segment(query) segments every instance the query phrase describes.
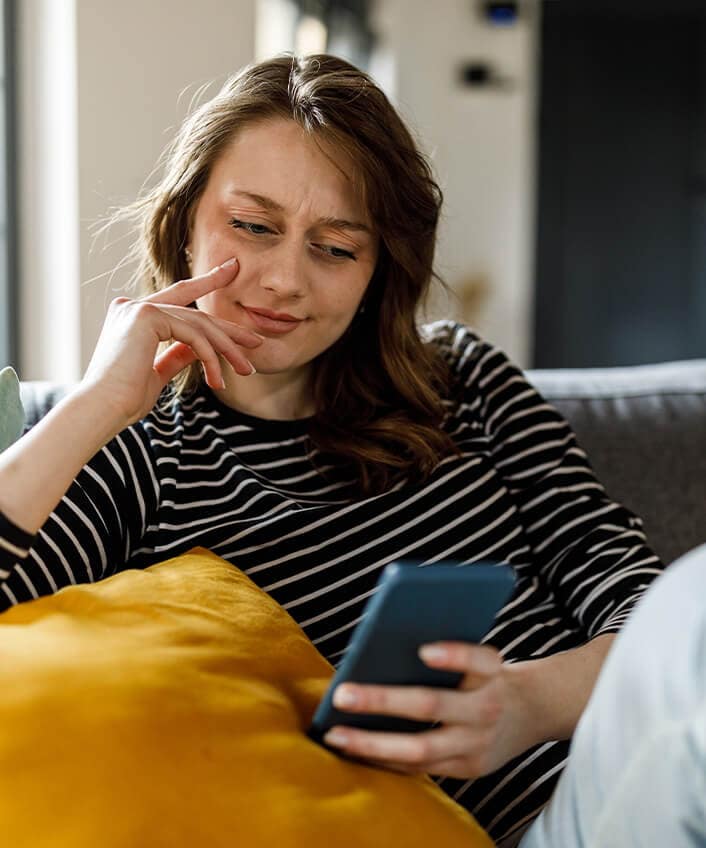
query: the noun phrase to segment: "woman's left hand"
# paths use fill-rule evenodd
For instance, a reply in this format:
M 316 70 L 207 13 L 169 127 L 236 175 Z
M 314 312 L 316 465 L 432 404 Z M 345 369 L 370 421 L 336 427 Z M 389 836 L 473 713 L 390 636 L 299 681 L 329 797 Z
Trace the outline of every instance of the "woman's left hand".
M 474 778 L 493 771 L 535 743 L 525 713 L 507 672 L 512 666 L 504 665 L 497 651 L 491 647 L 463 643 L 445 642 L 421 647 L 420 656 L 429 667 L 462 672 L 464 676 L 458 689 L 368 685 L 347 683 L 337 686 L 333 700 L 335 707 L 351 712 L 381 714 L 442 723 L 437 727 L 417 733 L 394 733 L 336 726 L 326 734 L 325 742 L 349 755 L 369 761 L 373 764 L 405 773 L 424 773 L 461 778 Z

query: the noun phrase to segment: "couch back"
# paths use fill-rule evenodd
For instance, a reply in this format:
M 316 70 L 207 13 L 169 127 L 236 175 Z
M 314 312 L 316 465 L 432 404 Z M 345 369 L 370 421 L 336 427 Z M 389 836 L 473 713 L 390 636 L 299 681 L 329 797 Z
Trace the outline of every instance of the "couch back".
M 706 541 L 706 359 L 653 365 L 617 368 L 529 371 L 527 375 L 548 401 L 558 408 L 571 423 L 597 474 L 613 498 L 627 506 L 642 518 L 649 542 L 666 563 Z
M 527 376 L 539 390 L 571 423 L 596 472 L 611 496 L 642 517 L 650 543 L 666 563 L 706 541 L 706 359 L 655 365 L 619 368 L 546 370 L 529 371 Z M 33 425 L 66 391 L 66 387 L 49 383 L 29 382 L 20 386 L 28 424 Z

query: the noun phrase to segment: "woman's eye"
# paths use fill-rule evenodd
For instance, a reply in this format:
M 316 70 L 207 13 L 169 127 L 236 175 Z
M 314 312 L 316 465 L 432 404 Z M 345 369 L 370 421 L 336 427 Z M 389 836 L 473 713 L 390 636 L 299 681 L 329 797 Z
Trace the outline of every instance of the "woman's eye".
M 316 244 L 313 246 L 322 251 L 326 255 L 336 259 L 350 259 L 357 262 L 356 257 L 352 252 L 337 247 L 320 244 Z
M 275 231 L 266 225 L 233 218 L 229 221 L 229 225 L 235 229 L 239 229 L 256 236 L 260 236 L 274 234 Z M 316 243 L 311 245 L 327 257 L 336 260 L 349 260 L 358 261 L 353 252 L 334 246 Z
M 269 234 L 273 232 L 270 228 L 262 224 L 247 222 L 237 219 L 232 219 L 229 223 L 234 229 L 242 229 L 254 235 L 260 235 Z

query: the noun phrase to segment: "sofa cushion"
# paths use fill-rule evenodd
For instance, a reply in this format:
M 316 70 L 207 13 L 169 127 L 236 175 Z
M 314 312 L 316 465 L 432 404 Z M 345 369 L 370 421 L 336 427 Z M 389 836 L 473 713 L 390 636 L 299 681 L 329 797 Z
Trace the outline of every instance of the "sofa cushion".
M 666 563 L 706 541 L 706 359 L 653 365 L 618 368 L 550 370 L 528 372 L 528 376 L 545 398 L 560 410 L 571 423 L 597 474 L 613 498 L 623 503 L 643 518 L 649 542 Z
M 289 615 L 241 572 L 211 552 L 199 549 L 142 571 L 128 570 L 93 585 L 73 586 L 0 614 L 0 811 L 3 845 L 33 848 L 161 848 L 219 848 L 273 846 L 284 848 L 359 848 L 400 845 L 409 848 L 490 848 L 492 843 L 471 817 L 427 777 L 396 774 L 342 759 L 309 739 L 305 731 L 333 670 Z

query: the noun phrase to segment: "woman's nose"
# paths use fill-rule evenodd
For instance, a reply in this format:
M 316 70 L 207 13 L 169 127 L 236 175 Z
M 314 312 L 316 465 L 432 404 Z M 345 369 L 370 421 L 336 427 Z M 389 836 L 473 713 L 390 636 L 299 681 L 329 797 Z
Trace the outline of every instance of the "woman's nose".
M 295 244 L 282 244 L 268 252 L 266 261 L 261 270 L 260 282 L 263 288 L 273 292 L 280 298 L 299 299 L 305 294 L 307 286 L 305 263 L 305 249 Z

